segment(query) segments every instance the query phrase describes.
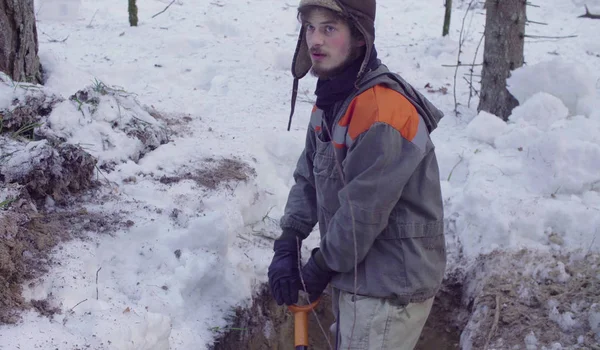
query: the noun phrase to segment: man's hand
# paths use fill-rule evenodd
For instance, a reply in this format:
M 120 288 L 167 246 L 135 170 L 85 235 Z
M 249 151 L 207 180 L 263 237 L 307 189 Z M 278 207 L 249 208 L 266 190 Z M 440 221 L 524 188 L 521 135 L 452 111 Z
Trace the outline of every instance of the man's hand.
M 299 264 L 301 240 L 295 238 L 275 240 L 274 249 L 275 253 L 271 263 L 268 269 L 268 274 L 269 282 L 272 294 L 278 305 L 286 304 L 291 305 L 298 303 L 298 293 L 301 285 L 300 280 Z
M 306 291 L 309 295 L 310 302 L 316 301 L 321 295 L 335 274 L 337 273 L 324 266 L 324 260 L 314 257 L 319 254 L 319 248 L 315 248 L 312 252 L 311 257 L 307 263 L 303 268 L 301 273 L 302 275 L 302 279 L 306 288 Z

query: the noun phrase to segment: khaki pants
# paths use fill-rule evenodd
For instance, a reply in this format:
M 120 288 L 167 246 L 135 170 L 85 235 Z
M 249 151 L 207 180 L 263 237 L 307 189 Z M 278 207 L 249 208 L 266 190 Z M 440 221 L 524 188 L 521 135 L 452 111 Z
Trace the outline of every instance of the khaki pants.
M 393 300 L 368 297 L 357 295 L 355 299 L 353 294 L 338 290 L 333 287 L 332 299 L 334 315 L 340 315 L 331 329 L 334 336 L 338 333 L 337 346 L 336 350 L 413 350 L 416 345 L 431 310 L 434 298 L 429 299 L 422 303 L 413 303 L 406 305 L 395 304 Z M 356 318 L 354 317 L 356 306 Z

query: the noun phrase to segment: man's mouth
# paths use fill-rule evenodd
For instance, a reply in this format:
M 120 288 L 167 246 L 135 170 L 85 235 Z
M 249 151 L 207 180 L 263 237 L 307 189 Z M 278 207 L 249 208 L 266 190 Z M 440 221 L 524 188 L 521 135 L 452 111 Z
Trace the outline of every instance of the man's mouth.
M 311 56 L 314 60 L 320 61 L 318 60 L 323 60 L 326 56 L 325 54 L 318 52 L 313 52 L 312 51 Z

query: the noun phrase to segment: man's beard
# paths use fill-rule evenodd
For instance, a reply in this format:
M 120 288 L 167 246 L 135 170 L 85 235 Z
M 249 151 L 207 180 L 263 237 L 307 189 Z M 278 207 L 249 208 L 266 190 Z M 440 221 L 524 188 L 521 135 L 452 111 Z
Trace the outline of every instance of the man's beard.
M 334 77 L 340 74 L 350 66 L 354 61 L 360 57 L 361 49 L 360 47 L 353 47 L 350 51 L 346 58 L 342 63 L 335 67 L 328 69 L 321 69 L 313 65 L 310 71 L 313 76 L 322 79 L 329 79 Z

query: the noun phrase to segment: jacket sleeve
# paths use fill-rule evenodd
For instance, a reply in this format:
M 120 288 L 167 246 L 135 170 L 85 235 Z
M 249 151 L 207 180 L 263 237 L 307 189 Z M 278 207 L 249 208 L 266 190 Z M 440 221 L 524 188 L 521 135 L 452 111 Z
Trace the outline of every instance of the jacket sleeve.
M 425 155 L 424 147 L 420 147 L 403 137 L 400 131 L 386 123 L 376 122 L 358 137 L 349 150 L 343 165 L 345 185 L 338 193 L 340 207 L 334 215 L 328 226 L 328 234 L 321 240 L 319 260 L 324 261 L 327 268 L 342 273 L 352 271 L 366 256 L 375 240 L 387 225 L 392 210 L 400 198 L 406 184 Z
M 318 221 L 315 182 L 313 170 L 313 160 L 315 149 L 315 130 L 309 125 L 306 137 L 305 147 L 299 158 L 293 175 L 295 182 L 290 191 L 284 213 L 280 221 L 280 225 L 284 233 L 283 235 L 296 234 L 300 239 L 304 239 L 309 236 Z

